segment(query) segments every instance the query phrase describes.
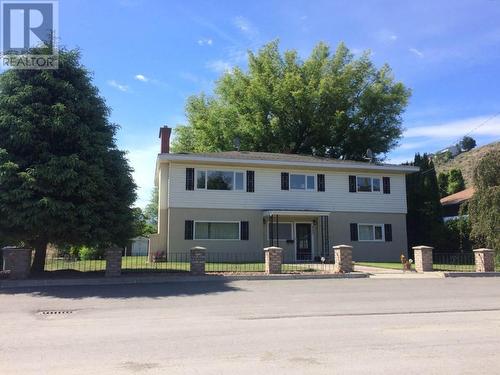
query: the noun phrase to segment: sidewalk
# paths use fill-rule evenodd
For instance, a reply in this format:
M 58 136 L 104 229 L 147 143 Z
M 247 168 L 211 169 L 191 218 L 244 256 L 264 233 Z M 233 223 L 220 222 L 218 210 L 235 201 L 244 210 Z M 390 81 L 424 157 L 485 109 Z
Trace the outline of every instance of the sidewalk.
M 410 271 L 406 271 L 394 269 L 383 268 L 367 266 L 355 265 L 354 269 L 355 271 L 367 274 L 370 278 L 379 279 L 420 279 L 443 278 L 447 276 L 442 272 L 434 272 L 418 273 L 414 270 Z

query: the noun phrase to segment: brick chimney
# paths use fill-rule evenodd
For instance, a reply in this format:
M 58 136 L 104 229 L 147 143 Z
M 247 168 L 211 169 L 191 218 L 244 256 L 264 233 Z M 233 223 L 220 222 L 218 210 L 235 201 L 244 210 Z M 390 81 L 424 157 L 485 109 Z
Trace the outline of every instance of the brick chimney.
M 163 126 L 162 128 L 161 126 L 159 133 L 159 137 L 161 140 L 161 153 L 169 153 L 169 148 L 171 131 L 172 129 L 167 126 Z

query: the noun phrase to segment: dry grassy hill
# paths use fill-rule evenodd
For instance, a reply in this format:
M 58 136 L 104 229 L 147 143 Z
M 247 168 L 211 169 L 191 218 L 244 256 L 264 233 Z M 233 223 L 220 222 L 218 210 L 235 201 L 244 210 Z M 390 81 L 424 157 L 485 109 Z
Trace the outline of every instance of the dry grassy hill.
M 472 176 L 474 168 L 477 162 L 487 153 L 492 150 L 496 149 L 500 149 L 500 142 L 494 142 L 483 146 L 475 148 L 467 152 L 465 152 L 450 160 L 444 163 L 435 165 L 436 171 L 437 174 L 441 172 L 446 172 L 452 169 L 460 169 L 465 180 L 466 187 L 472 186 Z

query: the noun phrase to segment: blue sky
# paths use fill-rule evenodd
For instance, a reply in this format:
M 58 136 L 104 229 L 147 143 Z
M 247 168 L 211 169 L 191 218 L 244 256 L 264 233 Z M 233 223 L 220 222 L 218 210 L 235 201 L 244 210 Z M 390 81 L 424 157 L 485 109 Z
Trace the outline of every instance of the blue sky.
M 279 38 L 282 49 L 297 49 L 302 57 L 307 57 L 315 44 L 322 40 L 334 48 L 342 40 L 356 54 L 369 49 L 376 64 L 390 63 L 396 77 L 414 91 L 404 118 L 405 135 L 400 146 L 389 154 L 387 160 L 398 163 L 412 158 L 416 151 L 431 152 L 450 144 L 479 126 L 471 134 L 480 145 L 500 139 L 500 115 L 494 117 L 500 110 L 500 0 L 450 1 L 157 1 L 150 0 L 59 0 L 61 42 L 69 48 L 79 47 L 82 51 L 83 62 L 94 74 L 94 82 L 112 109 L 112 121 L 122 125 L 117 139 L 120 147 L 127 150 L 139 190 L 138 206 L 145 206 L 152 188 L 156 155 L 159 149 L 158 128 L 165 124 L 172 126 L 185 123 L 184 106 L 187 97 L 202 91 L 210 93 L 215 80 L 221 73 L 235 65 L 245 68 L 247 49 L 256 50 L 266 42 Z

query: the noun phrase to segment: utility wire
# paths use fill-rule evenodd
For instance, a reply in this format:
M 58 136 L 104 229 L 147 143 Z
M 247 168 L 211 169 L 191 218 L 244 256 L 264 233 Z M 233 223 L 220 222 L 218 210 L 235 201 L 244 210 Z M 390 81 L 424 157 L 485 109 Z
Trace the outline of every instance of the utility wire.
M 487 119 L 482 122 L 471 130 L 465 134 L 453 143 L 456 143 L 464 139 L 462 138 L 471 134 L 478 129 L 483 126 L 490 121 L 496 117 L 500 115 L 500 111 L 499 111 Z M 431 168 L 427 170 L 419 173 L 421 173 L 421 175 L 423 175 L 432 171 L 436 169 L 435 168 Z M 418 172 L 413 172 L 416 173 Z

